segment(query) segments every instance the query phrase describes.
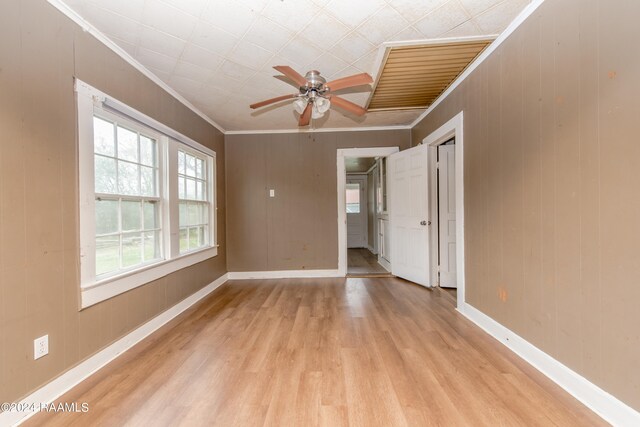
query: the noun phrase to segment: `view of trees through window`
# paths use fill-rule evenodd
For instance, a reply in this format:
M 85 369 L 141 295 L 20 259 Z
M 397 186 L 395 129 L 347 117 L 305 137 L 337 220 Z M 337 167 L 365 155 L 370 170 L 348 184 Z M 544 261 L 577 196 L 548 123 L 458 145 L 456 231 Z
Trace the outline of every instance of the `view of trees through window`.
M 157 141 L 148 136 L 99 117 L 94 117 L 94 144 L 96 245 L 96 276 L 106 275 L 162 258 L 161 247 L 160 203 L 158 184 Z

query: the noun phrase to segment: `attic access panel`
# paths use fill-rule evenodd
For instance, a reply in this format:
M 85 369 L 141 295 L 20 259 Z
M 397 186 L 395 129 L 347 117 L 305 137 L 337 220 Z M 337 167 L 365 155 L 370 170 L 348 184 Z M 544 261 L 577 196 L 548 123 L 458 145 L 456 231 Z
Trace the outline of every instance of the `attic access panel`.
M 437 41 L 428 43 L 397 46 L 391 46 L 387 48 L 377 80 L 368 104 L 368 111 L 376 111 L 410 109 L 421 109 L 429 107 L 469 65 L 495 38 L 476 39 L 471 40 L 455 41 Z

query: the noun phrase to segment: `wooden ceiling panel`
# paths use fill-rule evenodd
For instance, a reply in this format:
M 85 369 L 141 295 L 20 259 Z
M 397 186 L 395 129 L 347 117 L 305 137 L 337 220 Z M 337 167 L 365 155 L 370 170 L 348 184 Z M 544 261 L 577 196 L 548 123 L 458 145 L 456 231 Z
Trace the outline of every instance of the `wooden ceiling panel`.
M 447 88 L 493 40 L 489 39 L 443 42 L 429 44 L 391 47 L 387 49 L 382 68 L 367 106 L 369 110 L 375 111 L 405 109 L 426 108 L 438 98 Z

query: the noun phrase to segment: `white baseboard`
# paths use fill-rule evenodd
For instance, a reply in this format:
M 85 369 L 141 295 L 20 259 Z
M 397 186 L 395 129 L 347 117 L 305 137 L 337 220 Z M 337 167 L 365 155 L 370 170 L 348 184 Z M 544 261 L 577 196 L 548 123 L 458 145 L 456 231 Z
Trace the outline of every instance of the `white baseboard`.
M 74 367 L 25 398 L 20 403 L 25 405 L 33 403 L 35 407 L 41 404 L 50 403 L 90 376 L 183 312 L 212 292 L 228 280 L 227 273 L 216 280 L 162 313 Z M 21 424 L 39 411 L 26 411 L 22 412 L 0 412 L 0 426 L 11 426 Z
M 332 270 L 329 269 L 325 270 L 293 270 L 271 271 L 232 272 L 228 272 L 228 279 L 231 280 L 260 279 L 272 279 L 295 278 L 326 278 L 341 277 L 338 270 Z
M 640 426 L 640 413 L 600 388 L 533 345 L 491 318 L 472 306 L 465 303 L 459 312 L 480 327 L 565 390 L 606 421 L 615 426 Z

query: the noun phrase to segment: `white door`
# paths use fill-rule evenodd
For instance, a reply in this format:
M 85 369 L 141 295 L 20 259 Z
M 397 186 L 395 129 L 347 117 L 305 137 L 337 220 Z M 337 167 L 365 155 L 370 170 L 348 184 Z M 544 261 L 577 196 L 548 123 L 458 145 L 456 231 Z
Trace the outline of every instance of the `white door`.
M 456 209 L 455 186 L 455 145 L 439 145 L 438 150 L 438 215 L 439 237 L 439 259 L 440 287 L 457 288 L 456 271 Z
M 363 248 L 367 246 L 367 202 L 366 185 L 367 179 L 365 175 L 361 177 L 347 177 L 346 190 L 347 232 L 347 248 Z
M 422 145 L 391 155 L 387 158 L 388 170 L 389 206 L 391 233 L 391 265 L 393 274 L 424 286 L 430 286 L 429 279 L 428 189 L 428 159 L 427 152 L 428 146 Z

